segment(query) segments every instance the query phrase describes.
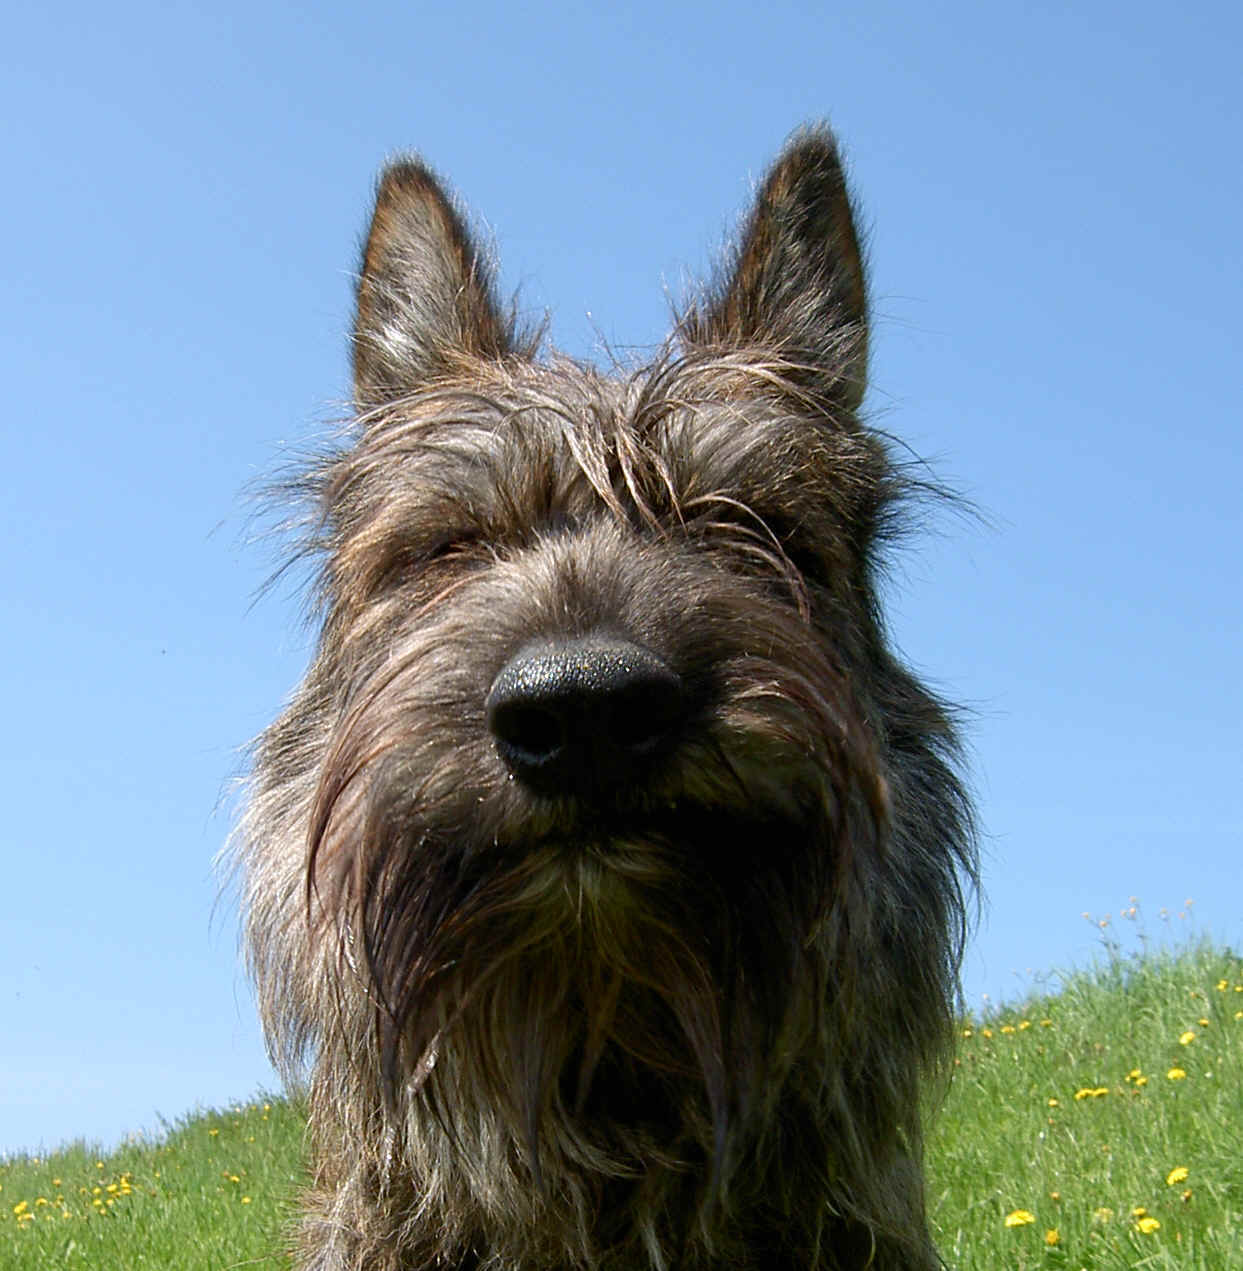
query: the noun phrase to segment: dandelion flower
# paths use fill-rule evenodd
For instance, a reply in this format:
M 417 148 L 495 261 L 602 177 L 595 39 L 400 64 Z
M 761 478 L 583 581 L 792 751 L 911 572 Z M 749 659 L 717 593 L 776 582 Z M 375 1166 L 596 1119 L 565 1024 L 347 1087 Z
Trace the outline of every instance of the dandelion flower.
M 1035 1221 L 1035 1215 L 1030 1211 L 1022 1209 L 1016 1209 L 1007 1215 L 1004 1220 L 1004 1224 L 1008 1228 L 1018 1227 L 1033 1224 Z
M 1158 1230 L 1161 1225 L 1160 1221 L 1154 1217 L 1148 1216 L 1144 1216 L 1139 1218 L 1136 1225 L 1140 1231 L 1146 1234 L 1150 1234 Z
M 1044 1243 L 1048 1246 L 1052 1247 L 1057 1246 L 1060 1242 L 1060 1235 L 1058 1229 L 1053 1228 L 1046 1230 L 1044 1237 Z
M 1166 1072 L 1167 1079 L 1174 1081 L 1182 1080 L 1186 1078 L 1187 1074 L 1185 1070 L 1180 1067 L 1172 1067 Z
M 1178 1166 L 1171 1170 L 1166 1179 L 1167 1185 L 1172 1186 L 1184 1181 L 1189 1177 L 1189 1168 L 1185 1166 Z
M 1181 1034 L 1178 1040 L 1180 1045 L 1187 1046 L 1191 1044 L 1196 1039 L 1196 1033 L 1190 1029 Z

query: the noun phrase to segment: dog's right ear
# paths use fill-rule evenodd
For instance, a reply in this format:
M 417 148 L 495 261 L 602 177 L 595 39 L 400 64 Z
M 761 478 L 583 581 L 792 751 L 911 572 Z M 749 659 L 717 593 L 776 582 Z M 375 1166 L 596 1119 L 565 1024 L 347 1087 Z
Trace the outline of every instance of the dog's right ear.
M 469 358 L 499 358 L 512 350 L 513 322 L 504 318 L 495 301 L 490 266 L 474 243 L 464 221 L 435 175 L 417 159 L 405 159 L 390 163 L 381 176 L 357 286 L 357 304 L 353 343 L 353 367 L 356 404 L 361 412 L 407 395 L 446 375 Z

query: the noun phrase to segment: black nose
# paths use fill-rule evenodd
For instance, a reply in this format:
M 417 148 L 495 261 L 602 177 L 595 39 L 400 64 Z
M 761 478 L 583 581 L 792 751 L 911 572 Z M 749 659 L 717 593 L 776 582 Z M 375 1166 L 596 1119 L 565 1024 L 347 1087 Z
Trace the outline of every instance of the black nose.
M 591 637 L 529 645 L 516 654 L 498 673 L 485 700 L 487 721 L 499 754 L 511 773 L 541 794 L 581 796 L 634 779 L 674 741 L 686 710 L 682 679 L 651 651 L 619 638 Z

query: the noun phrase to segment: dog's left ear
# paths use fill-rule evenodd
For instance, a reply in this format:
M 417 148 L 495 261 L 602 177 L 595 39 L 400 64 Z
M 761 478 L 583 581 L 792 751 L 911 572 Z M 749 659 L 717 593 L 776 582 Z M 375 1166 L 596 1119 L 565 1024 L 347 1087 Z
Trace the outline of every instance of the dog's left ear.
M 383 404 L 422 388 L 470 358 L 498 358 L 511 351 L 513 322 L 504 317 L 495 301 L 490 265 L 471 238 L 464 221 L 435 175 L 419 160 L 407 159 L 392 163 L 382 172 L 357 287 L 357 308 L 353 344 L 353 363 L 356 404 L 360 410 Z
M 802 132 L 789 144 L 766 177 L 744 230 L 728 279 L 681 320 L 679 334 L 685 346 L 748 350 L 775 356 L 790 366 L 787 377 L 848 411 L 857 409 L 866 387 L 868 344 L 867 296 L 863 255 L 841 161 L 832 134 L 825 127 Z

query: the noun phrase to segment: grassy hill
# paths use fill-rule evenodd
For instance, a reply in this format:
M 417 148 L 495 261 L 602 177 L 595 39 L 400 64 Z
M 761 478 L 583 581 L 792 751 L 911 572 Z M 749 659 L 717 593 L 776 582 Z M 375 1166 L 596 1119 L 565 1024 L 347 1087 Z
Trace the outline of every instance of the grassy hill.
M 1102 968 L 1069 979 L 1058 993 L 964 1022 L 950 1091 L 934 1122 L 929 1147 L 930 1198 L 943 1254 L 955 1271 L 1123 1271 L 1222 1271 L 1243 1269 L 1243 959 L 1206 944 L 1169 954 L 1111 958 Z M 22 1157 L 0 1164 L 0 1266 L 13 1271 L 163 1269 L 217 1271 L 232 1267 L 283 1268 L 282 1233 L 300 1177 L 303 1123 L 298 1107 L 274 1098 L 185 1120 L 158 1143 L 136 1143 L 104 1156 L 79 1145 L 43 1159 Z

